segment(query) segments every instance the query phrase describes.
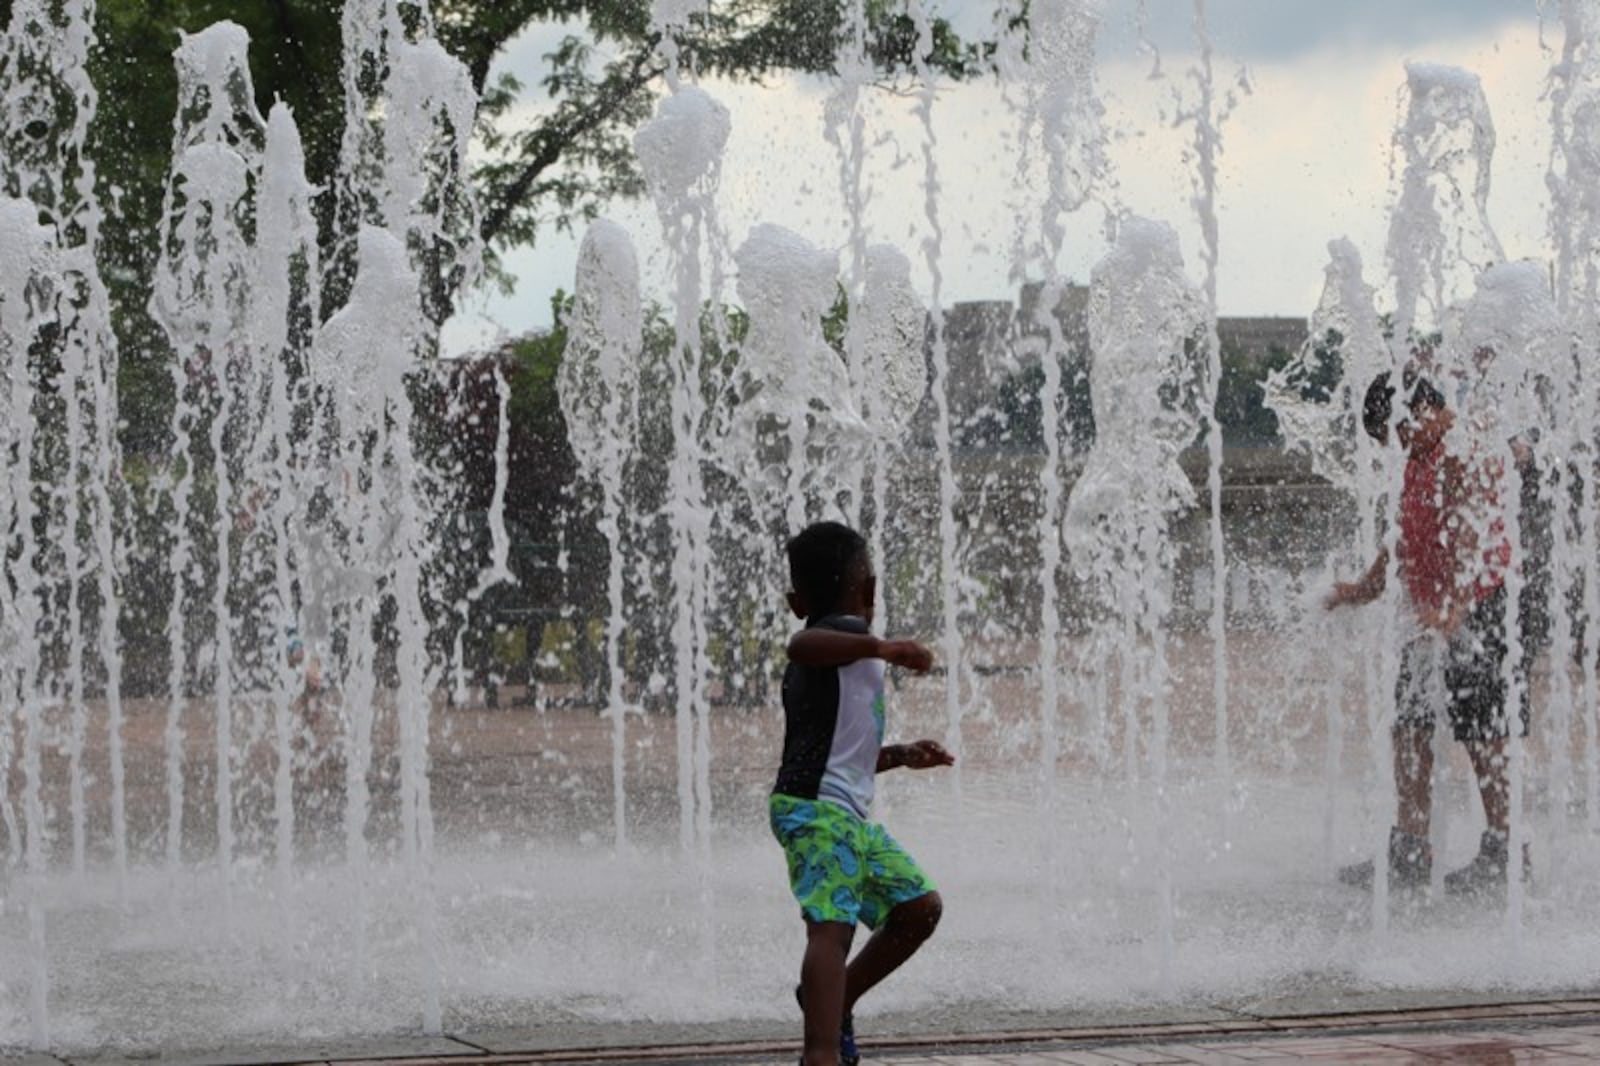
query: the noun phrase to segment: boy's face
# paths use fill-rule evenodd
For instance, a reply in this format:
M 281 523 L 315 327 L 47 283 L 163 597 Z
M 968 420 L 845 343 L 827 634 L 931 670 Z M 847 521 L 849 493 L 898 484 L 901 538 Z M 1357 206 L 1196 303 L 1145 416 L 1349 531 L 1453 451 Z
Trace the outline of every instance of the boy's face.
M 873 621 L 875 609 L 876 587 L 876 576 L 869 564 L 863 564 L 864 571 L 859 584 L 861 601 L 857 612 L 869 626 Z

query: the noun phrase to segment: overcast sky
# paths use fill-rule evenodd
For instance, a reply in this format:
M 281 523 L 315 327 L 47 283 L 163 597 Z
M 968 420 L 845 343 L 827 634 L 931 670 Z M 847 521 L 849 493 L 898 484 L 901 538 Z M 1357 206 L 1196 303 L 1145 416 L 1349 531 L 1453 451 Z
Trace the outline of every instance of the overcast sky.
M 1218 204 L 1220 231 L 1219 304 L 1223 314 L 1308 315 L 1317 305 L 1328 240 L 1347 235 L 1363 253 L 1368 280 L 1380 285 L 1392 187 L 1390 164 L 1406 61 L 1457 65 L 1481 75 L 1497 131 L 1490 218 L 1510 258 L 1545 257 L 1549 115 L 1542 91 L 1561 39 L 1560 25 L 1541 25 L 1536 0 L 1206 0 L 1218 85 L 1233 85 L 1243 73 L 1250 85 L 1224 126 Z M 1179 230 L 1190 274 L 1200 276 L 1199 237 L 1192 200 L 1191 130 L 1172 125 L 1179 94 L 1192 97 L 1196 50 L 1191 0 L 1104 0 L 1096 86 L 1106 108 L 1111 176 L 1104 207 L 1165 220 Z M 944 87 L 933 111 L 940 181 L 936 202 L 946 236 L 939 250 L 945 302 L 1011 297 L 1017 227 L 1037 212 L 1044 193 L 1018 174 L 1019 94 L 988 81 Z M 779 222 L 824 247 L 843 248 L 849 226 L 839 188 L 839 160 L 822 136 L 826 81 L 786 79 L 757 88 L 707 82 L 703 87 L 731 109 L 733 126 L 717 208 L 734 245 L 758 222 Z M 878 93 L 868 106 L 871 194 L 865 213 L 870 240 L 897 243 L 916 264 L 915 279 L 927 295 L 931 276 L 921 258 L 928 227 L 920 156 L 923 134 L 910 102 Z M 552 233 L 507 260 L 519 283 L 513 296 L 481 295 L 446 330 L 447 349 L 458 352 L 549 324 L 549 297 L 557 287 L 571 289 L 577 240 Z M 648 293 L 666 297 L 669 268 L 651 205 L 620 203 L 608 213 L 634 235 Z M 1074 220 L 1060 269 L 1080 281 L 1106 250 L 1101 209 L 1087 209 Z M 560 28 L 542 27 L 509 47 L 500 64 L 534 87 Z M 963 30 L 982 33 L 992 4 L 973 0 L 945 5 Z M 1154 80 L 1136 31 L 1140 21 L 1161 55 L 1162 78 Z

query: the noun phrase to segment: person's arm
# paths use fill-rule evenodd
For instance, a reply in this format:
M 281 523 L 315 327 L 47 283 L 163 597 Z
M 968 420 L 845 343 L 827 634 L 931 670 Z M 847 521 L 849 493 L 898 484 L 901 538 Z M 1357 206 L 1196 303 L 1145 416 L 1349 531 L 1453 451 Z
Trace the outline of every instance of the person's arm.
M 954 765 L 955 757 L 938 742 L 931 740 L 921 740 L 909 744 L 887 745 L 880 749 L 876 767 L 878 773 L 897 768 L 924 769 Z
M 1358 605 L 1370 603 L 1381 595 L 1386 585 L 1389 556 L 1386 548 L 1380 550 L 1374 561 L 1360 579 L 1353 582 L 1337 582 L 1326 598 L 1325 605 L 1328 609 L 1349 605 Z
M 797 665 L 809 667 L 841 666 L 863 659 L 875 658 L 922 673 L 932 666 L 932 654 L 926 647 L 912 640 L 886 640 L 869 633 L 854 633 L 814 626 L 796 633 L 788 644 L 788 659 Z

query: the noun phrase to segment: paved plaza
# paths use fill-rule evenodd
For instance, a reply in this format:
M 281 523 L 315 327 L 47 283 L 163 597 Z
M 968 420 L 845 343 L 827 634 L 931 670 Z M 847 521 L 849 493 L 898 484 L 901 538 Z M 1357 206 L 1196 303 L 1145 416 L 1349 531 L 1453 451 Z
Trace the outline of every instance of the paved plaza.
M 208 862 L 215 822 L 212 735 L 198 726 L 185 737 L 184 848 L 194 871 L 175 887 L 153 858 L 163 839 L 162 707 L 135 704 L 126 719 L 133 874 L 124 900 L 109 875 L 73 881 L 67 854 L 58 855 L 48 939 L 52 982 L 50 1055 L 26 1066 L 202 1066 L 350 1062 L 641 1062 L 794 1063 L 800 1027 L 789 990 L 803 940 L 762 815 L 779 733 L 770 715 L 721 713 L 710 721 L 716 837 L 710 896 L 678 851 L 673 721 L 660 715 L 627 720 L 629 852 L 609 848 L 611 724 L 587 708 L 440 708 L 433 721 L 439 961 L 418 966 L 400 863 L 381 850 L 359 907 L 347 891 L 338 790 L 296 852 L 289 908 L 277 904 L 267 759 L 236 766 L 238 871 L 229 907 Z M 1200 1062 L 1295 1056 L 1341 1061 L 1600 1059 L 1600 842 L 1581 810 L 1552 813 L 1548 791 L 1534 791 L 1537 873 L 1514 928 L 1500 911 L 1430 897 L 1429 906 L 1393 909 L 1379 931 L 1370 895 L 1338 884 L 1334 870 L 1376 839 L 1366 797 L 1374 764 L 1353 710 L 1332 777 L 1314 704 L 1273 701 L 1257 662 L 1281 660 L 1276 642 L 1236 640 L 1234 763 L 1246 788 L 1221 792 L 1210 778 L 1210 715 L 1204 699 L 1175 701 L 1172 728 L 1189 760 L 1174 777 L 1175 942 L 1163 953 L 1153 873 L 1129 844 L 1150 839 L 1140 784 L 1064 753 L 1054 796 L 1060 817 L 1039 816 L 1037 737 L 1020 727 L 1032 695 L 1018 672 L 985 675 L 997 713 L 969 724 L 961 792 L 949 776 L 896 777 L 885 791 L 892 824 L 939 876 L 950 905 L 937 939 L 859 1020 L 868 1062 Z M 1464 861 L 1480 826 L 1458 758 L 1439 791 L 1448 863 Z M 904 694 L 905 735 L 940 735 L 939 679 L 913 681 Z M 370 775 L 374 842 L 387 841 L 400 808 L 391 759 Z M 0 1044 L 19 1051 L 27 1037 L 25 982 L 11 982 L 0 998 Z M 28 958 L 26 910 L 0 908 L 0 960 Z M 44 761 L 45 799 L 56 811 L 71 809 L 66 763 L 52 747 Z M 445 1036 L 414 1037 L 429 975 L 440 984 Z M 1194 688 L 1210 646 L 1192 641 L 1173 656 L 1173 675 Z M 90 736 L 93 799 L 106 787 L 104 732 Z M 349 962 L 361 949 L 382 981 L 356 989 Z M 376 728 L 379 750 L 392 751 L 393 717 L 386 705 Z M 1226 852 L 1213 848 L 1224 809 L 1237 827 Z M 1531 765 L 1549 759 L 1537 736 Z
M 930 1020 L 916 1034 L 862 1039 L 863 1061 L 909 1066 L 1127 1066 L 1131 1064 L 1320 1063 L 1600 1063 L 1600 998 L 1581 999 L 1368 1011 L 1286 1017 L 1246 1017 L 1161 1023 L 940 1033 Z M 221 1048 L 206 1052 L 151 1053 L 125 1059 L 104 1054 L 0 1056 L 0 1066 L 125 1066 L 136 1062 L 166 1066 L 310 1066 L 512 1066 L 516 1064 L 600 1063 L 616 1066 L 702 1062 L 722 1066 L 785 1066 L 798 1058 L 796 1039 L 694 1040 L 691 1030 L 679 1030 L 680 1039 L 640 1040 L 641 1030 L 625 1026 L 584 1046 L 554 1046 L 531 1031 L 520 1049 L 514 1037 L 476 1042 L 463 1037 L 391 1038 L 299 1049 Z

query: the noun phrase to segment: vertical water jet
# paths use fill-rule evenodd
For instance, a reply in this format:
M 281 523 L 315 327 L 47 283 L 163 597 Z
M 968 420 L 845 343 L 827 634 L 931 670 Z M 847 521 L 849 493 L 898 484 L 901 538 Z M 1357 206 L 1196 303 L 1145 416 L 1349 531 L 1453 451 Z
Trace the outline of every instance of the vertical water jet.
M 611 718 L 613 843 L 619 853 L 627 848 L 625 769 L 626 716 L 629 711 L 623 658 L 625 631 L 625 477 L 634 449 L 638 423 L 638 365 L 643 342 L 639 266 L 631 239 L 619 225 L 604 219 L 592 223 L 580 247 L 572 312 L 568 324 L 568 341 L 559 370 L 558 388 L 572 446 L 585 474 L 598 486 L 601 512 L 598 525 L 608 544 L 606 649 L 607 689 L 606 715 Z
M 704 485 L 702 436 L 708 411 L 702 378 L 702 254 L 715 255 L 716 214 L 715 201 L 731 121 L 726 108 L 700 89 L 688 85 L 660 102 L 656 116 L 637 131 L 633 142 L 660 218 L 673 263 L 674 345 L 671 361 L 671 401 L 674 450 L 670 466 L 673 612 L 674 690 L 679 770 L 680 844 L 684 851 L 706 852 L 710 843 L 708 659 L 706 645 L 710 592 L 710 533 Z

